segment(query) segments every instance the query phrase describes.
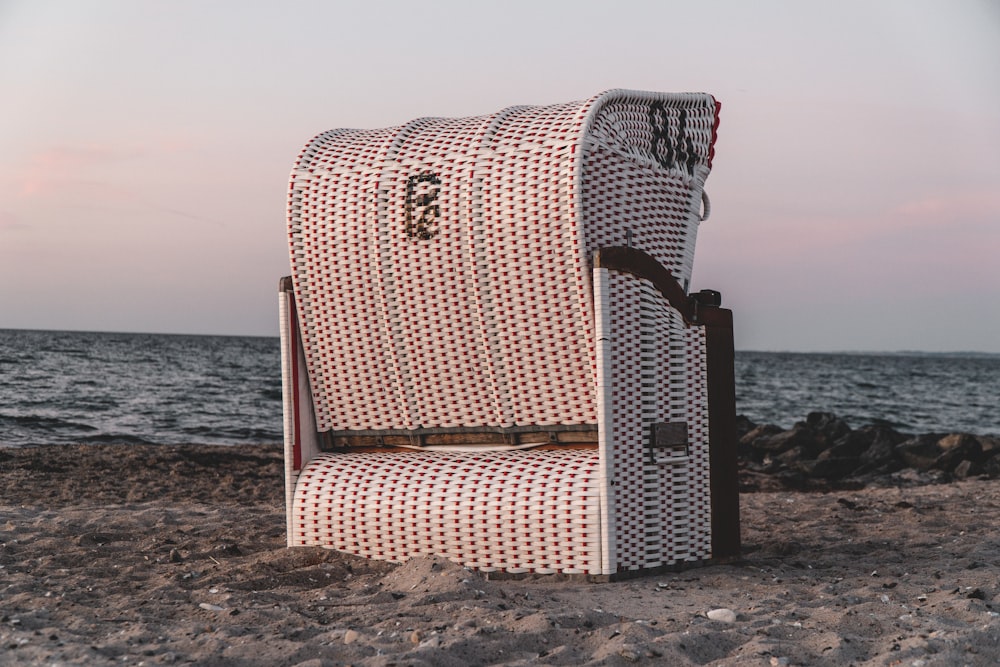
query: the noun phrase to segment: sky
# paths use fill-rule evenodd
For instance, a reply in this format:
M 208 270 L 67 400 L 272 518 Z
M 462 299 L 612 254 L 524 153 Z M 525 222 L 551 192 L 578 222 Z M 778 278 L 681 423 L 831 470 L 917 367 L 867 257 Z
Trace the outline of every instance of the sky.
M 713 213 L 699 230 L 692 289 L 715 288 L 734 312 L 737 349 L 795 351 L 1000 351 L 1000 3 L 990 0 L 687 1 L 600 0 L 406 1 L 0 0 L 0 328 L 277 336 L 277 280 L 290 273 L 285 232 L 285 200 L 292 161 L 309 138 L 330 128 L 387 128 L 424 116 L 479 116 L 516 104 L 549 104 L 580 100 L 610 88 L 709 92 L 723 103 L 714 168 L 707 184 Z

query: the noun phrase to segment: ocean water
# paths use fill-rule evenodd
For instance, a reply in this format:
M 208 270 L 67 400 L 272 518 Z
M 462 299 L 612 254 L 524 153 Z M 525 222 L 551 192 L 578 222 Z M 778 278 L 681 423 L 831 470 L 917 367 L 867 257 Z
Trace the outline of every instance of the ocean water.
M 229 444 L 282 441 L 280 353 L 277 338 L 233 337 L 0 330 L 0 445 L 104 442 Z
M 282 436 L 280 358 L 278 338 L 0 330 L 0 446 L 100 442 L 237 444 L 281 442 Z M 1000 355 L 935 355 L 809 354 L 736 352 L 737 410 L 754 421 L 788 427 L 814 410 L 832 411 L 854 427 L 882 422 L 905 432 L 963 432 L 1000 435 Z
M 812 411 L 832 412 L 855 428 L 870 424 L 884 424 L 906 433 L 962 432 L 983 435 L 1000 435 L 1000 354 L 930 354 L 912 353 L 880 354 L 848 353 L 844 354 L 736 352 L 737 411 L 758 423 L 770 423 L 788 427 Z

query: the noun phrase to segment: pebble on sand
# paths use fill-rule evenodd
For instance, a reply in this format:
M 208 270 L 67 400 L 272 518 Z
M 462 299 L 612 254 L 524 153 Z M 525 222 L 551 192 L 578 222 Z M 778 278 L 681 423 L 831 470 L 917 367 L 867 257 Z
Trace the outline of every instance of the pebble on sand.
M 718 608 L 708 611 L 706 615 L 709 619 L 726 623 L 734 623 L 737 619 L 736 613 L 733 610 L 725 608 Z

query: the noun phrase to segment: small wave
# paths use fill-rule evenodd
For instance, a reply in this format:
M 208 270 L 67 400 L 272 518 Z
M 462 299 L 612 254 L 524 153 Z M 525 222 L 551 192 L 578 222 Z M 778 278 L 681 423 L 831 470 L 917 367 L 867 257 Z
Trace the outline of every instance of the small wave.
M 48 417 L 32 415 L 0 415 L 0 426 L 5 426 L 9 425 L 27 429 L 47 431 L 72 430 L 77 430 L 92 431 L 97 430 L 93 425 L 52 417 Z
M 77 442 L 91 444 L 151 444 L 149 445 L 162 444 L 157 442 L 136 436 L 127 434 L 115 434 L 102 434 L 73 439 Z
M 858 418 L 857 423 L 890 428 L 899 431 L 904 431 L 911 430 L 911 426 L 908 424 L 900 421 L 881 418 L 867 417 L 869 418 Z
M 279 431 L 252 427 L 236 427 L 222 428 L 207 426 L 199 426 L 182 429 L 182 432 L 194 441 L 205 442 L 281 442 L 284 435 Z

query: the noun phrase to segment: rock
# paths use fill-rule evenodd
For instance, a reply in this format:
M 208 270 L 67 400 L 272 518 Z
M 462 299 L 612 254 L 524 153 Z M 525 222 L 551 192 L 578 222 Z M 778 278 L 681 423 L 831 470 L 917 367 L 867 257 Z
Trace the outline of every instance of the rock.
M 748 433 L 757 428 L 757 425 L 744 415 L 737 415 L 735 424 L 737 437 L 740 441 Z
M 619 651 L 619 656 L 628 662 L 637 662 L 640 660 L 641 656 L 636 647 L 628 644 L 623 644 Z
M 343 638 L 344 644 L 351 644 L 355 642 L 360 638 L 360 634 L 356 631 L 352 629 L 348 629 L 345 633 Z
M 1000 456 L 993 456 L 985 461 L 982 466 L 982 474 L 986 475 L 991 478 L 995 478 L 1000 477 Z
M 754 428 L 745 434 L 740 439 L 740 455 L 751 460 L 759 462 L 764 458 L 763 448 L 757 448 L 754 443 L 758 440 L 781 433 L 782 429 L 778 426 L 766 424 Z
M 887 426 L 875 425 L 860 428 L 857 432 L 863 433 L 865 438 L 871 437 L 871 441 L 867 448 L 860 455 L 862 462 L 870 467 L 877 467 L 886 465 L 899 460 L 895 453 L 895 446 L 907 440 L 906 436 Z
M 964 479 L 982 474 L 983 470 L 983 466 L 981 464 L 968 460 L 964 460 L 956 466 L 952 472 L 952 473 L 956 479 Z
M 877 432 L 872 429 L 861 428 L 850 432 L 836 439 L 833 445 L 822 453 L 820 457 L 834 458 L 845 457 L 855 457 L 860 458 L 873 444 L 877 436 Z
M 217 605 L 209 603 L 203 603 L 198 604 L 200 608 L 208 611 L 223 611 L 224 607 Z
M 811 460 L 812 458 L 801 446 L 797 446 L 783 452 L 775 457 L 774 461 L 778 462 L 781 466 L 790 467 L 794 467 L 799 463 L 806 460 Z
M 961 433 L 952 433 L 940 437 L 937 443 L 939 448 L 945 451 L 949 451 L 960 448 L 964 445 L 967 446 L 967 441 L 972 440 L 976 440 L 976 446 L 979 446 L 981 452 L 981 447 L 976 439 L 972 435 Z
M 831 413 L 827 412 L 812 412 L 807 415 L 805 424 L 809 428 L 826 439 L 826 441 L 832 443 L 850 434 L 852 430 L 848 424 Z
M 978 464 L 982 462 L 983 458 L 982 448 L 978 440 L 969 434 L 952 434 L 941 438 L 938 442 L 938 447 L 944 451 L 935 462 L 934 467 L 941 470 L 954 471 L 959 464 L 966 461 Z
M 755 427 L 740 438 L 742 443 L 749 444 L 762 437 L 773 435 L 782 432 L 784 429 L 776 425 L 770 424 L 764 424 Z
M 238 545 L 229 543 L 223 543 L 215 546 L 215 551 L 222 554 L 227 557 L 232 556 L 240 556 L 244 554 Z
M 870 424 L 855 430 L 831 412 L 810 412 L 805 419 L 787 430 L 770 424 L 757 425 L 744 416 L 738 419 L 741 489 L 783 488 L 799 490 L 841 488 L 856 488 L 860 485 L 893 483 L 914 484 L 934 483 L 979 476 L 1000 478 L 1000 437 L 955 433 L 947 434 L 935 433 L 913 436 L 896 431 L 889 422 Z
M 942 437 L 940 434 L 923 434 L 905 441 L 895 446 L 895 454 L 908 466 L 920 470 L 928 470 L 933 467 L 935 463 L 944 451 L 938 444 Z
M 991 457 L 1000 452 L 1000 437 L 996 436 L 974 436 L 980 444 L 985 458 Z
M 795 448 L 799 448 L 800 456 L 807 459 L 815 458 L 824 447 L 824 442 L 820 440 L 815 432 L 810 429 L 804 424 L 800 423 L 789 430 L 757 438 L 751 443 L 751 447 L 756 450 L 774 456 Z
M 297 663 L 292 667 L 324 667 L 324 662 L 318 658 L 314 658 L 301 662 Z
M 979 440 L 975 437 L 968 434 L 955 433 L 942 436 L 941 434 L 923 434 L 907 440 L 896 445 L 895 452 L 902 462 L 911 467 L 924 471 L 934 469 L 952 473 L 963 461 L 970 461 L 975 464 L 981 464 L 986 458 Z
M 709 619 L 725 623 L 734 623 L 737 619 L 736 613 L 732 610 L 727 608 L 718 608 L 708 611 L 706 615 Z

